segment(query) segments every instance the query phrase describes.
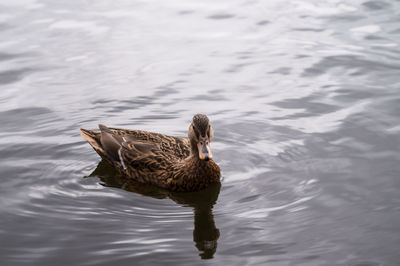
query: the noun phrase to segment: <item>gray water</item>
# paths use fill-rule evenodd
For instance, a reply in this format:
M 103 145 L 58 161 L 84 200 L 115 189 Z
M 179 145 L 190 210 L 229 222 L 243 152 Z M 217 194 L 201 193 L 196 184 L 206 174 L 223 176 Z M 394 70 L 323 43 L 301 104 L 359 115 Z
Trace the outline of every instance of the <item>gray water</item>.
M 0 265 L 332 265 L 373 266 L 400 265 L 400 2 L 392 0 L 268 1 L 255 0 L 197 1 L 86 1 L 12 0 L 0 2 L 0 199 Z M 207 113 L 215 130 L 215 138 L 211 145 L 215 159 L 222 169 L 222 184 L 197 193 L 172 193 L 122 180 L 104 163 L 79 134 L 79 127 L 96 128 L 97 124 L 147 130 L 185 137 L 190 121 L 194 113 Z

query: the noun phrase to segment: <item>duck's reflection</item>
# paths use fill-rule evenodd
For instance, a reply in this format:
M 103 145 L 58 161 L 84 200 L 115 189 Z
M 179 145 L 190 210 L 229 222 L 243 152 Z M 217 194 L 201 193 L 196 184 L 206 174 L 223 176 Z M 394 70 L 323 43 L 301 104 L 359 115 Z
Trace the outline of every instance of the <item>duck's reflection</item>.
M 111 166 L 106 161 L 101 161 L 93 172 L 88 176 L 98 176 L 104 184 L 101 185 L 120 188 L 143 195 L 160 199 L 168 197 L 177 203 L 186 206 L 193 207 L 194 211 L 194 222 L 193 239 L 202 259 L 208 259 L 212 258 L 217 248 L 217 243 L 220 233 L 218 228 L 216 228 L 212 209 L 218 198 L 221 185 L 219 183 L 215 184 L 204 190 L 196 192 L 172 192 L 152 186 L 129 180 L 123 177 Z

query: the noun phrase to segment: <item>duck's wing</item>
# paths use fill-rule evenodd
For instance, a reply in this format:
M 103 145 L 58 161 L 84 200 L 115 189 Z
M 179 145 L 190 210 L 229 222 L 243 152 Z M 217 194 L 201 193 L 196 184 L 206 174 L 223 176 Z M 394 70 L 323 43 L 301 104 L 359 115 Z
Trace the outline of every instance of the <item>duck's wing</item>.
M 164 174 L 172 169 L 177 162 L 180 161 L 180 158 L 170 153 L 163 151 L 158 144 L 130 139 L 124 136 L 118 135 L 112 130 L 102 125 L 98 125 L 101 131 L 100 142 L 103 149 L 106 154 L 112 161 L 114 165 L 124 173 L 136 180 L 145 183 L 149 183 L 164 187 L 168 186 L 168 175 Z
M 144 141 L 118 134 L 118 132 L 100 124 L 99 126 L 100 131 L 81 129 L 81 134 L 92 146 L 100 156 L 113 164 L 120 164 L 123 169 L 126 169 L 128 165 L 133 167 L 133 168 L 153 171 L 160 170 L 165 170 L 164 168 L 168 165 L 167 161 L 178 160 L 179 157 L 171 153 L 166 152 L 161 148 L 159 144 Z
M 113 139 L 120 143 L 125 142 L 129 143 L 146 144 L 155 144 L 166 154 L 170 154 L 171 156 L 175 156 L 181 159 L 187 158 L 190 154 L 190 146 L 189 141 L 183 138 L 179 137 L 170 136 L 162 134 L 156 133 L 140 130 L 132 130 L 110 127 L 106 127 L 102 125 L 98 125 L 101 127 L 107 132 L 114 136 Z M 81 134 L 92 146 L 100 156 L 104 153 L 102 148 L 101 140 L 101 131 L 93 130 L 81 129 Z M 110 142 L 113 143 L 114 141 Z
M 174 155 L 182 159 L 188 157 L 190 154 L 190 145 L 189 141 L 184 138 L 180 137 L 170 136 L 162 134 L 156 133 L 140 130 L 131 130 L 119 128 L 115 128 L 111 127 L 110 130 L 114 132 L 114 135 L 124 137 L 128 141 L 138 142 L 139 141 L 147 143 L 153 143 L 159 145 L 160 149 L 164 152 L 169 154 Z
M 120 134 L 116 131 L 112 130 L 105 126 L 100 124 L 99 127 L 101 132 L 100 135 L 100 143 L 103 149 L 109 156 L 115 160 L 120 160 L 123 153 L 128 154 L 136 158 L 143 157 L 143 155 L 150 155 L 154 153 L 158 154 L 162 153 L 159 144 L 139 140 L 125 136 Z
M 154 184 L 163 187 L 168 187 L 168 177 L 165 173 L 169 172 L 180 159 L 180 158 L 172 154 L 163 151 L 158 144 L 145 142 L 127 138 L 114 133 L 116 132 L 103 125 L 99 125 L 100 131 L 101 132 L 81 129 L 82 136 L 87 140 L 101 157 L 113 165 L 121 172 L 140 182 Z

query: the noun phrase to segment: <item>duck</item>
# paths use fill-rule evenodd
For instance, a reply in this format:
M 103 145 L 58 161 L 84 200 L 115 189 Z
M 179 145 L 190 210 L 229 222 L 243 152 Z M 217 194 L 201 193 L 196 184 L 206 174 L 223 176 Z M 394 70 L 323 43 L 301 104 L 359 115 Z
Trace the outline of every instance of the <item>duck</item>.
M 108 127 L 99 123 L 99 130 L 80 129 L 81 135 L 93 148 L 100 156 L 104 160 L 110 164 L 121 174 L 125 177 L 141 183 L 150 184 L 172 191 L 181 191 L 185 192 L 198 191 L 206 188 L 213 183 L 219 183 L 221 178 L 221 173 L 220 168 L 214 160 L 212 154 L 210 146 L 213 136 L 213 131 L 208 117 L 203 114 L 196 114 L 193 117 L 188 130 L 188 139 L 181 137 L 172 136 L 141 130 L 136 130 Z

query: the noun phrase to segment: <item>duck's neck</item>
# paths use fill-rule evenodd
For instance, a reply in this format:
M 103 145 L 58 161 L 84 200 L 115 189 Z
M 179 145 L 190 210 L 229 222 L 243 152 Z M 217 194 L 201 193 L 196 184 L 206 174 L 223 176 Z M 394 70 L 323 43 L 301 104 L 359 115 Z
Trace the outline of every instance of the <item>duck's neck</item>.
M 197 145 L 195 142 L 191 141 L 191 152 L 190 157 L 192 157 L 194 159 L 200 160 L 199 155 L 199 153 Z

